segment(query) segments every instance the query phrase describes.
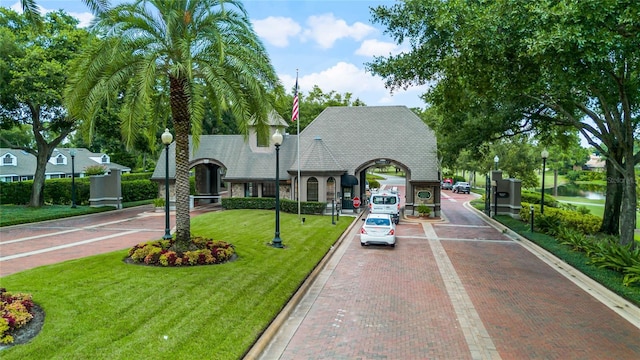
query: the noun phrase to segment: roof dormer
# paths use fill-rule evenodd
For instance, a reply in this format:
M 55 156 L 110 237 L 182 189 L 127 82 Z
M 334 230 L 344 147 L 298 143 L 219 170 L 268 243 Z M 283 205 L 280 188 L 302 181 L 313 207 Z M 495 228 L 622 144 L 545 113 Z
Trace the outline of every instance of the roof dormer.
M 0 166 L 17 166 L 17 157 L 10 153 L 6 153 L 6 154 L 2 156 L 2 161 L 0 162 Z
M 53 164 L 54 165 L 67 165 L 67 157 L 61 153 L 56 154 L 58 155 L 53 156 L 49 159 L 49 163 Z

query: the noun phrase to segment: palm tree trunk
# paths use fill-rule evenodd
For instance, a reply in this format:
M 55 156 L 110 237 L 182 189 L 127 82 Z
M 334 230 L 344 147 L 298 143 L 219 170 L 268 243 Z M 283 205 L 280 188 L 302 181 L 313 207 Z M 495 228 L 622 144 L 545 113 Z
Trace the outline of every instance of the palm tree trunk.
M 189 143 L 190 125 L 189 102 L 187 90 L 188 85 L 186 79 L 170 76 L 170 103 L 176 138 L 175 143 L 176 148 L 175 157 L 176 170 L 175 175 L 176 213 L 176 240 L 174 246 L 174 250 L 179 251 L 185 251 L 189 249 L 191 244 L 190 233 L 189 192 Z

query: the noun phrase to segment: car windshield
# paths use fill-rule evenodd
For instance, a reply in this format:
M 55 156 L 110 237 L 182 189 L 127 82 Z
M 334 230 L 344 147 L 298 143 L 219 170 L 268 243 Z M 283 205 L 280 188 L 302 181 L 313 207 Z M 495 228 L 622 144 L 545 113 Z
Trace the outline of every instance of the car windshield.
M 374 196 L 372 200 L 373 203 L 377 205 L 386 204 L 392 204 L 390 205 L 396 204 L 396 197 L 394 196 Z
M 383 226 L 390 226 L 390 219 L 380 218 L 367 218 L 366 223 L 366 225 Z

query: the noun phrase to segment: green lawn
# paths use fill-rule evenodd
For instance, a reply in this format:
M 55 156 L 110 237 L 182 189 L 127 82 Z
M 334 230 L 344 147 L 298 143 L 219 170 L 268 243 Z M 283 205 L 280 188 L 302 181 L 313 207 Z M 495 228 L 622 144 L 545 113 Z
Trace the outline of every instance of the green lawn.
M 124 264 L 127 249 L 38 268 L 0 278 L 0 286 L 11 292 L 23 292 L 32 294 L 35 302 L 44 308 L 47 316 L 41 333 L 29 343 L 1 351 L 3 360 L 22 359 L 239 359 L 246 352 L 352 221 L 353 217 L 341 217 L 336 226 L 331 224 L 331 217 L 306 215 L 306 223 L 301 224 L 296 214 L 281 213 L 281 236 L 286 249 L 276 249 L 267 245 L 274 236 L 274 212 L 257 210 L 231 210 L 205 214 L 191 219 L 192 233 L 227 241 L 235 245 L 239 257 L 236 261 L 220 265 L 173 268 L 162 268 Z

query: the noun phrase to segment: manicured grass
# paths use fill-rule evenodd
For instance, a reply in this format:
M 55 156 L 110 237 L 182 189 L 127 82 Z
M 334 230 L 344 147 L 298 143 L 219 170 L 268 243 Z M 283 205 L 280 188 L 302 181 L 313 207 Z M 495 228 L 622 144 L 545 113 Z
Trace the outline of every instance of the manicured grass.
M 274 212 L 258 210 L 230 210 L 205 214 L 191 219 L 192 233 L 230 242 L 235 246 L 238 256 L 236 261 L 220 265 L 173 268 L 162 268 L 124 264 L 127 249 L 38 268 L 0 278 L 0 285 L 9 291 L 32 293 L 35 302 L 44 308 L 47 316 L 41 333 L 29 343 L 2 351 L 2 359 L 237 359 L 242 357 L 352 221 L 353 217 L 341 217 L 335 226 L 331 224 L 331 217 L 307 215 L 303 225 L 296 214 L 281 213 L 281 237 L 286 249 L 276 249 L 267 245 L 274 237 Z

